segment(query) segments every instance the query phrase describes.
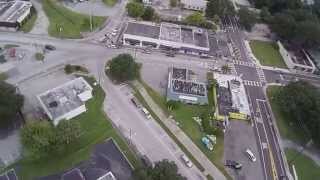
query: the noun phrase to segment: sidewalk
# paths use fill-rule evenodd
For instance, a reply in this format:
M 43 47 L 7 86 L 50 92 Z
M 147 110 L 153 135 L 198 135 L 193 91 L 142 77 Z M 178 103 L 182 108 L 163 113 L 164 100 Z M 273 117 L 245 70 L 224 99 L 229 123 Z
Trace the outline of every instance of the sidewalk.
M 164 124 L 177 138 L 188 150 L 194 157 L 204 168 L 205 169 L 204 173 L 205 175 L 210 174 L 216 180 L 226 180 L 226 178 L 219 169 L 212 164 L 212 163 L 202 152 L 192 141 L 172 120 L 168 119 L 161 109 L 153 100 L 149 95 L 145 89 L 139 82 L 135 82 L 135 84 L 141 94 L 144 98 L 147 103 L 154 112 L 160 119 Z
M 319 166 L 320 166 L 320 155 L 319 151 L 316 150 L 311 148 L 307 148 L 303 150 L 302 154 L 310 158 Z M 297 144 L 294 142 L 290 140 L 284 139 L 282 139 L 282 143 L 285 148 L 288 148 L 293 149 L 297 151 L 300 151 L 302 147 L 302 146 Z

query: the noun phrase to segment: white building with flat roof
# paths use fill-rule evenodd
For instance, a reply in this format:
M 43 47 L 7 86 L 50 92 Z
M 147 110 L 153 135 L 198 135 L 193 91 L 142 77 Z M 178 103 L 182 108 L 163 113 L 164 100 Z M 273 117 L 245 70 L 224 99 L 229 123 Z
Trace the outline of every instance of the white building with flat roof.
M 128 22 L 125 30 L 123 36 L 123 45 L 130 45 L 140 47 L 156 48 L 157 49 L 173 51 L 186 54 L 198 55 L 203 56 L 207 56 L 210 50 L 209 46 L 208 33 L 206 29 L 190 26 L 185 26 L 174 24 L 168 23 L 164 23 L 158 24 L 147 22 Z
M 53 89 L 47 91 L 37 96 L 38 99 L 43 109 L 51 120 L 52 120 L 54 125 L 57 125 L 62 119 L 68 120 L 73 118 L 77 116 L 86 111 L 85 102 L 92 98 L 92 87 L 85 81 L 83 77 L 80 77 L 59 86 Z
M 277 44 L 279 48 L 279 51 L 288 68 L 293 72 L 296 73 L 300 72 L 305 73 L 310 73 L 310 74 L 315 72 L 316 68 L 315 64 L 313 62 L 307 53 L 303 49 L 287 50 L 279 40 L 277 43 Z
M 201 11 L 205 11 L 206 9 L 207 4 L 207 0 L 180 0 L 181 3 L 183 8 L 191 10 Z

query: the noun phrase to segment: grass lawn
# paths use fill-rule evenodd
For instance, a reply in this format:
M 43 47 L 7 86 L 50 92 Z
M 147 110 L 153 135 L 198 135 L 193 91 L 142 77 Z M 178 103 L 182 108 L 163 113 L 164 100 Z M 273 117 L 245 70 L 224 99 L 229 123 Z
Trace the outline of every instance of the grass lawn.
M 43 8 L 48 18 L 50 23 L 49 25 L 48 32 L 51 36 L 65 38 L 81 38 L 81 32 L 86 32 L 90 31 L 90 16 L 74 12 L 60 5 L 55 1 L 57 0 L 43 0 L 42 2 Z M 107 18 L 103 17 L 93 16 L 92 20 L 93 24 L 93 29 L 95 29 L 101 26 L 106 19 Z M 60 30 L 60 26 L 61 28 L 61 32 L 59 32 Z
M 113 138 L 117 143 L 126 156 L 135 168 L 140 163 L 137 159 L 135 155 L 129 148 L 126 143 L 118 134 L 104 114 L 102 107 L 105 96 L 104 91 L 99 87 L 91 86 L 95 88 L 93 92 L 94 97 L 86 103 L 87 110 L 88 111 L 71 120 L 80 121 L 82 132 L 82 134 L 78 142 L 74 144 L 65 152 L 60 155 L 56 155 L 50 156 L 46 158 L 42 158 L 36 161 L 31 159 L 25 158 L 21 160 L 14 165 L 18 170 L 18 174 L 19 178 L 25 180 L 34 179 L 37 177 L 44 176 L 56 173 L 65 170 L 74 166 L 84 160 L 88 159 L 91 151 L 94 145 L 98 143 L 103 141 L 108 138 Z M 88 81 L 93 83 L 93 80 Z
M 108 6 L 113 6 L 119 1 L 117 0 L 103 0 L 103 3 Z
M 299 180 L 312 180 L 319 179 L 320 175 L 320 166 L 317 165 L 313 160 L 308 157 L 303 155 L 299 155 L 294 161 L 293 163 L 295 166 L 295 167 L 298 177 Z M 298 152 L 292 149 L 286 149 L 285 152 L 288 161 L 289 161 L 296 156 L 297 153 Z
M 262 65 L 269 66 L 273 66 L 281 68 L 287 68 L 287 67 L 282 58 L 278 50 L 277 44 L 273 42 L 268 42 L 253 40 L 254 41 L 250 41 L 250 46 L 254 55 L 259 60 Z
M 277 86 L 269 86 L 267 89 L 267 95 L 271 105 L 273 113 L 274 113 L 276 119 L 277 125 L 277 126 L 279 129 L 280 133 L 283 138 L 289 139 L 295 142 L 299 143 L 303 143 L 307 142 L 307 140 L 302 132 L 299 127 L 295 127 L 295 125 L 294 124 L 290 124 L 286 117 L 281 113 L 278 105 L 275 98 L 273 98 L 275 94 L 279 91 L 281 87 Z
M 180 104 L 179 108 L 170 113 L 174 116 L 176 121 L 180 123 L 180 127 L 192 140 L 210 160 L 215 165 L 221 170 L 228 179 L 231 179 L 224 168 L 224 165 L 222 161 L 224 150 L 224 137 L 222 133 L 217 136 L 217 143 L 214 147 L 214 151 L 209 150 L 202 144 L 201 139 L 205 134 L 201 131 L 200 126 L 191 117 L 199 116 L 203 112 L 208 112 L 213 106 L 202 106 L 190 105 Z M 143 83 L 144 86 L 149 94 L 153 99 L 165 112 L 169 114 L 166 105 L 166 98 L 160 95 L 147 85 L 148 84 Z M 207 96 L 213 98 L 212 90 Z M 209 103 L 212 105 L 215 103 L 211 102 Z
M 36 21 L 37 17 L 37 13 L 35 9 L 33 7 L 31 10 L 31 17 L 29 17 L 25 23 L 20 27 L 20 30 L 26 33 L 31 31 Z

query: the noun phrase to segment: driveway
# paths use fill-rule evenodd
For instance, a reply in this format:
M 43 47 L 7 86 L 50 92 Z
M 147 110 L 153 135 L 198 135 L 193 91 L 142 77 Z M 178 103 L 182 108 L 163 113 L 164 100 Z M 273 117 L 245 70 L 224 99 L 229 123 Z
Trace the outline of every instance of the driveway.
M 261 179 L 261 174 L 263 174 L 261 161 L 260 160 L 260 155 L 258 151 L 254 132 L 252 126 L 248 122 L 237 120 L 233 120 L 235 121 L 230 121 L 230 124 L 225 134 L 224 144 L 225 146 L 225 160 L 234 160 L 241 163 L 243 166 L 241 170 L 235 170 L 227 168 L 229 173 L 237 180 L 250 180 L 257 179 L 255 180 Z M 258 161 L 254 162 L 251 162 L 248 157 L 244 153 L 245 149 L 249 147 L 256 157 Z
M 49 20 L 48 19 L 44 11 L 43 10 L 42 5 L 40 0 L 31 0 L 32 3 L 37 12 L 37 18 L 35 24 L 33 28 L 30 32 L 30 33 L 35 34 L 44 35 L 48 35 Z

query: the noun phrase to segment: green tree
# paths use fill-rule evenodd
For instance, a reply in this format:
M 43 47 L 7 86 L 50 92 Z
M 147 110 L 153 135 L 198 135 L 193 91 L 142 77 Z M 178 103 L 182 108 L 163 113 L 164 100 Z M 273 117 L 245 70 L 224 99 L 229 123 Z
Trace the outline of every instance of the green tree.
M 169 101 L 168 100 L 166 104 L 168 109 L 171 110 L 175 110 L 179 108 L 180 103 L 178 101 L 170 100 Z
M 222 73 L 224 73 L 225 74 L 230 73 L 231 69 L 228 64 L 226 64 L 222 66 L 221 69 Z
M 198 12 L 194 12 L 194 13 L 186 17 L 185 21 L 189 24 L 193 25 L 198 26 L 205 23 L 206 21 L 202 13 Z
M 80 124 L 78 121 L 72 120 L 63 120 L 59 122 L 55 129 L 55 133 L 57 138 L 57 142 L 60 147 L 63 147 L 70 144 L 74 142 L 80 137 L 81 133 L 81 129 Z
M 5 127 L 11 124 L 22 107 L 24 102 L 24 97 L 20 94 L 17 92 L 16 87 L 13 86 L 9 84 L 4 81 L 0 81 L 0 127 Z
M 256 15 L 251 12 L 251 11 L 246 8 L 241 8 L 238 13 L 239 18 L 239 22 L 247 31 L 251 31 L 252 27 L 253 27 L 257 20 L 256 19 Z
M 320 145 L 320 115 L 319 117 L 320 111 L 320 93 L 318 89 L 312 85 L 306 82 L 299 81 L 297 82 L 291 82 L 286 86 L 281 88 L 280 92 L 275 96 L 277 102 L 280 108 L 280 110 L 286 119 L 290 124 L 294 124 L 297 130 L 303 131 L 307 138 L 311 138 L 315 144 Z
M 132 17 L 137 18 L 142 16 L 144 12 L 144 8 L 142 4 L 141 3 L 133 2 L 129 2 L 126 6 L 127 11 L 129 16 Z
M 267 7 L 263 7 L 261 10 L 260 14 L 260 18 L 265 22 L 269 22 L 271 20 L 272 16 Z
M 154 19 L 155 14 L 155 10 L 151 7 L 150 6 L 146 7 L 142 16 L 142 19 L 146 21 L 150 21 Z
M 119 82 L 123 82 L 129 80 L 133 80 L 139 77 L 139 67 L 137 63 L 136 64 L 133 58 L 130 54 L 121 54 L 119 55 L 111 60 L 109 66 L 110 70 L 109 68 L 110 75 L 111 77 Z
M 39 158 L 43 156 L 45 156 L 50 152 L 55 149 L 56 140 L 55 135 L 54 129 L 52 125 L 52 124 L 47 121 L 42 121 L 38 122 L 35 122 L 29 123 L 25 126 L 22 128 L 20 136 L 21 136 L 21 141 L 24 149 L 27 154 L 35 158 Z
M 231 2 L 232 1 L 226 0 L 209 0 L 207 4 L 206 13 L 206 17 L 210 18 L 214 18 L 215 15 L 219 15 L 217 16 L 222 17 L 228 15 L 234 15 L 235 13 L 234 7 L 233 6 Z
M 178 3 L 178 0 L 170 0 L 170 6 L 172 7 L 176 7 Z
M 166 159 L 163 160 L 155 163 L 154 167 L 146 167 L 138 168 L 134 170 L 133 175 L 136 180 L 186 180 L 186 178 L 182 176 L 182 175 L 178 173 L 178 168 L 176 164 L 172 161 L 170 161 Z

